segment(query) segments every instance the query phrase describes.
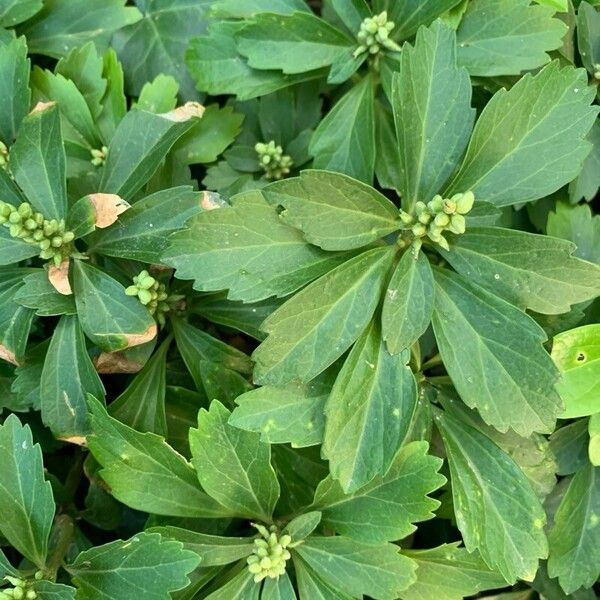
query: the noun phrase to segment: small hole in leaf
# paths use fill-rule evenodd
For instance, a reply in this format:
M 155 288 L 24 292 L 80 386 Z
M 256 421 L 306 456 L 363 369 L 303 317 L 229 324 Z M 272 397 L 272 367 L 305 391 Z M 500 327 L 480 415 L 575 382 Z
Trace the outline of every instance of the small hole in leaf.
M 579 352 L 576 357 L 576 360 L 580 362 L 581 362 L 585 361 L 586 357 L 584 353 L 583 352 Z

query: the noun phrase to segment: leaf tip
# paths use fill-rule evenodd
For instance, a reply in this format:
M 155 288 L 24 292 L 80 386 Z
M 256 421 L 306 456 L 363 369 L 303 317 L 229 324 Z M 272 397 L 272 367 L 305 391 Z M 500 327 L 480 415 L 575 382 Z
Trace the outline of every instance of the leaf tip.
M 108 227 L 114 223 L 120 215 L 130 208 L 130 204 L 118 195 L 107 193 L 96 193 L 88 195 L 95 212 L 95 226 L 102 229 Z

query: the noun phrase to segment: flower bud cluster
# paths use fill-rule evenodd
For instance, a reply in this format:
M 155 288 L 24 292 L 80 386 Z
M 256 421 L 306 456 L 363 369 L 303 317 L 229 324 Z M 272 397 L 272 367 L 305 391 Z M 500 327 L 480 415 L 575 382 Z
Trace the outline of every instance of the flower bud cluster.
M 272 140 L 267 143 L 256 143 L 255 148 L 258 155 L 258 161 L 260 166 L 265 172 L 267 179 L 271 179 L 278 180 L 283 178 L 290 173 L 293 162 L 292 158 L 288 155 L 284 155 L 282 147 Z
M 4 170 L 8 171 L 9 167 L 9 151 L 7 146 L 0 140 L 0 168 L 4 169 Z
M 265 526 L 258 524 L 252 524 L 258 531 L 261 537 L 257 537 L 254 541 L 254 545 L 253 554 L 247 558 L 248 570 L 254 577 L 254 581 L 257 583 L 268 577 L 274 579 L 278 578 L 285 573 L 286 567 L 286 563 L 291 557 L 288 547 L 292 541 L 291 537 L 287 534 L 279 535 L 275 526 L 271 526 L 268 530 Z
M 378 54 L 382 49 L 386 49 L 397 52 L 401 51 L 400 46 L 388 37 L 395 26 L 394 22 L 388 20 L 387 10 L 378 15 L 364 19 L 360 27 L 357 37 L 359 44 L 358 48 L 354 52 L 354 57 L 357 57 L 366 52 L 372 55 Z
M 162 326 L 166 324 L 165 314 L 171 310 L 173 304 L 181 300 L 184 296 L 176 295 L 170 295 L 167 290 L 165 284 L 159 282 L 144 269 L 138 275 L 133 278 L 133 285 L 126 288 L 125 293 L 129 296 L 137 297 L 142 304 L 147 307 L 149 311 L 156 319 L 158 323 Z
M 31 582 L 15 577 L 7 576 L 3 579 L 8 582 L 12 587 L 9 587 L 0 589 L 0 600 L 36 600 L 38 596 L 35 590 L 31 588 Z M 38 580 L 44 576 L 41 571 L 35 572 L 35 579 Z
M 90 153 L 92 157 L 91 160 L 92 165 L 99 167 L 105 164 L 108 152 L 108 148 L 106 146 L 102 146 L 101 149 L 90 149 Z
M 596 81 L 600 81 L 600 63 L 598 63 L 593 65 L 594 71 L 594 75 L 593 73 L 594 78 Z
M 39 258 L 46 260 L 53 260 L 57 267 L 60 263 L 72 253 L 73 249 L 72 243 L 75 237 L 73 232 L 67 231 L 64 219 L 58 220 L 54 219 L 48 220 L 40 213 L 33 210 L 30 204 L 25 202 L 16 207 L 9 203 L 0 201 L 0 224 L 9 230 L 11 236 L 32 244 L 36 244 L 40 249 Z
M 437 194 L 431 201 L 426 204 L 420 201 L 415 204 L 415 216 L 401 210 L 400 217 L 406 229 L 410 229 L 414 237 L 414 245 L 419 249 L 422 243 L 422 239 L 426 236 L 445 250 L 449 250 L 449 245 L 443 234 L 449 232 L 456 234 L 461 234 L 465 232 L 466 226 L 465 215 L 472 209 L 475 198 L 472 192 L 468 191 L 464 193 L 455 194 L 448 200 Z

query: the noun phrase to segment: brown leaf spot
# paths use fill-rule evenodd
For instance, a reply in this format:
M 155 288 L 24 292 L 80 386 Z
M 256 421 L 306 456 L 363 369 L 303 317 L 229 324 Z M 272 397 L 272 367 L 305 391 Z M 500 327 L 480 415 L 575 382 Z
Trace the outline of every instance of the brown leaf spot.
M 93 362 L 97 372 L 101 374 L 131 374 L 139 372 L 144 367 L 143 363 L 129 360 L 126 356 L 119 352 L 113 353 L 102 353 L 95 358 Z
M 89 198 L 94 208 L 96 215 L 95 225 L 99 228 L 105 228 L 113 224 L 118 218 L 118 216 L 130 208 L 130 204 L 119 196 L 114 194 L 102 193 L 89 194 Z
M 203 191 L 200 203 L 200 207 L 204 210 L 212 210 L 229 206 L 222 200 L 220 195 L 214 192 Z
M 150 341 L 156 337 L 158 328 L 156 323 L 151 324 L 146 331 L 140 334 L 123 334 L 123 336 L 127 341 L 127 348 L 140 345 Z
M 168 112 L 159 115 L 166 119 L 175 122 L 185 122 L 193 118 L 201 118 L 205 112 L 205 107 L 199 103 L 191 101 L 192 102 L 187 102 L 183 105 Z
M 21 366 L 20 365 L 16 358 L 15 354 L 11 351 L 4 345 L 0 344 L 0 358 L 13 364 L 17 366 Z
M 57 439 L 64 442 L 75 444 L 79 446 L 86 446 L 87 444 L 87 438 L 84 436 L 69 436 L 65 437 L 58 437 Z
M 57 292 L 63 295 L 72 295 L 72 289 L 68 278 L 70 261 L 67 257 L 61 262 L 60 266 L 50 265 L 48 269 L 48 279 Z
M 29 114 L 31 115 L 42 112 L 56 105 L 56 102 L 52 101 L 48 102 L 38 102 Z

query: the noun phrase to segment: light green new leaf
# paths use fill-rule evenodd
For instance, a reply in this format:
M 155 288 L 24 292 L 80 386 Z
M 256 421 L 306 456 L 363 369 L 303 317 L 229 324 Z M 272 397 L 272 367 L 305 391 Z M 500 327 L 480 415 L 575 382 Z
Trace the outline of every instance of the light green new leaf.
M 135 509 L 159 515 L 205 518 L 226 517 L 231 513 L 202 491 L 193 468 L 188 461 L 166 444 L 164 438 L 152 433 L 140 433 L 112 418 L 98 401 L 89 398 L 92 434 L 87 437 L 87 444 L 93 456 L 103 467 L 100 472 L 101 477 L 110 487 L 112 495 L 121 502 Z
M 182 186 L 156 192 L 136 202 L 119 217 L 118 221 L 110 227 L 98 231 L 91 241 L 91 251 L 105 255 L 151 263 L 160 263 L 162 254 L 168 246 L 168 236 L 184 228 L 185 223 L 193 216 L 200 212 L 203 194 L 186 186 Z
M 152 432 L 163 436 L 167 436 L 167 426 L 165 408 L 166 380 L 166 358 L 172 337 L 168 337 L 160 346 L 123 392 L 110 404 L 109 413 L 119 421 L 141 432 Z
M 108 153 L 100 185 L 101 192 L 118 194 L 126 199 L 130 199 L 153 175 L 169 150 L 178 139 L 193 127 L 201 111 L 196 105 L 187 105 L 166 113 L 156 114 L 139 109 L 130 110 L 120 123 L 108 147 Z
M 373 7 L 375 14 L 379 13 L 385 10 L 388 12 L 388 19 L 394 22 L 396 26 L 392 31 L 392 37 L 402 40 L 406 39 L 415 34 L 421 25 L 428 25 L 447 11 L 459 4 L 461 0 L 374 0 Z
M 600 468 L 587 464 L 577 472 L 571 481 L 555 515 L 553 527 L 549 534 L 550 554 L 548 565 L 548 574 L 553 578 L 557 577 L 562 588 L 567 595 L 581 587 L 591 588 L 600 576 Z
M 308 12 L 296 12 L 290 15 L 280 15 L 269 13 L 259 13 L 236 35 L 238 51 L 248 58 L 248 63 L 252 68 L 266 70 L 280 70 L 287 74 L 295 74 L 322 68 L 333 64 L 349 46 L 354 46 L 356 42 L 324 20 Z
M 31 272 L 22 278 L 22 285 L 14 297 L 15 302 L 24 306 L 35 310 L 35 314 L 39 316 L 56 316 L 64 314 L 76 314 L 76 309 L 74 300 L 72 295 L 67 296 L 59 293 L 50 282 L 47 271 L 43 270 L 38 270 L 35 272 Z
M 176 275 L 179 279 L 194 279 L 194 289 L 201 291 L 218 291 L 229 288 L 228 299 L 255 302 L 273 296 L 281 297 L 286 296 L 340 264 L 349 255 L 328 253 L 308 244 L 300 232 L 282 221 L 275 207 L 269 205 L 260 194 L 241 194 L 232 201 L 232 207 L 205 211 L 191 220 L 186 230 L 171 236 L 168 249 L 163 255 L 163 262 L 177 270 Z
M 579 53 L 582 62 L 589 73 L 593 74 L 598 70 L 597 66 L 600 61 L 600 14 L 592 5 L 585 1 L 579 4 L 577 15 L 577 41 Z
M 136 106 L 144 110 L 154 113 L 163 113 L 174 109 L 177 104 L 177 96 L 179 89 L 179 85 L 174 77 L 169 75 L 159 74 L 151 81 L 146 82 L 141 90 Z
M 582 204 L 573 206 L 562 202 L 556 204 L 554 211 L 549 213 L 546 229 L 548 235 L 571 241 L 577 245 L 574 255 L 578 257 L 596 264 L 600 264 L 600 215 L 593 215 L 588 204 Z
M 457 542 L 426 550 L 404 550 L 403 554 L 413 559 L 418 565 L 416 582 L 401 594 L 400 599 L 405 600 L 461 600 L 467 596 L 472 596 L 483 590 L 506 587 L 507 583 L 501 575 L 489 569 L 476 551 L 470 553 Z
M 506 75 L 518 75 L 523 71 L 535 69 L 551 61 L 548 52 L 561 47 L 567 28 L 561 20 L 553 17 L 555 11 L 552 7 L 534 5 L 528 0 L 472 0 L 468 5 L 457 31 L 458 51 L 458 62 L 467 68 L 472 76 L 481 76 L 488 77 Z
M 382 340 L 378 324 L 375 319 L 361 335 L 352 348 L 335 382 L 325 408 L 326 424 L 322 455 L 329 460 L 330 472 L 346 493 L 353 492 L 365 485 L 378 475 L 385 475 L 408 432 L 417 401 L 417 386 L 411 370 L 406 364 L 410 357 L 408 350 L 394 356 L 388 352 Z
M 439 350 L 446 368 L 463 401 L 471 408 L 476 407 L 485 422 L 504 433 L 510 428 L 526 438 L 533 432 L 546 433 L 553 430 L 556 419 L 561 410 L 561 401 L 554 388 L 558 373 L 542 344 L 546 339 L 545 333 L 532 318 L 504 300 L 448 270 L 436 270 L 434 274 L 435 282 L 435 306 L 432 322 Z
M 136 0 L 135 3 L 142 12 L 142 19 L 116 33 L 112 42 L 127 75 L 127 90 L 130 95 L 138 96 L 145 82 L 152 81 L 159 73 L 173 76 L 180 85 L 181 95 L 186 99 L 192 99 L 195 95 L 194 86 L 183 60 L 185 51 L 190 39 L 205 32 L 206 28 L 206 12 L 212 3 L 208 0 Z
M 466 233 L 453 239 L 450 252 L 441 251 L 444 257 L 452 267 L 470 281 L 475 281 L 493 293 L 524 309 L 530 309 L 539 313 L 555 315 L 568 312 L 573 304 L 585 302 L 600 295 L 600 267 L 572 256 L 576 248 L 573 243 L 552 237 L 496 227 L 469 228 Z
M 291 520 L 286 526 L 283 532 L 289 534 L 294 542 L 301 540 L 303 540 L 313 533 L 313 532 L 321 522 L 322 513 L 318 511 L 310 511 L 299 516 Z
M 202 567 L 225 565 L 250 556 L 254 548 L 254 539 L 247 537 L 225 537 L 196 532 L 173 526 L 160 526 L 152 528 L 146 531 L 160 533 L 164 538 L 173 539 L 182 543 L 185 549 L 195 552 L 201 559 Z
M 0 0 L 0 27 L 13 27 L 18 24 L 29 19 L 34 15 L 43 7 L 43 0 Z
M 341 174 L 324 171 L 304 170 L 299 177 L 280 181 L 272 184 L 263 190 L 265 197 L 273 204 L 281 204 L 285 209 L 282 215 L 283 220 L 293 226 L 302 230 L 307 241 L 326 250 L 348 250 L 362 247 L 399 229 L 398 211 L 387 198 L 368 185 Z
M 558 392 L 563 400 L 565 407 L 559 418 L 571 418 L 591 415 L 600 411 L 600 324 L 590 324 L 561 333 L 554 337 L 552 351 L 552 358 L 561 372 L 561 377 L 557 385 Z
M 413 523 L 434 518 L 433 512 L 439 505 L 438 501 L 426 496 L 444 484 L 445 478 L 438 473 L 442 463 L 441 459 L 427 454 L 428 442 L 412 442 L 402 447 L 397 454 L 391 466 L 384 476 L 377 476 L 367 485 L 350 494 L 345 494 L 340 485 L 330 475 L 320 483 L 316 491 L 312 507 L 322 512 L 322 522 L 336 532 L 365 542 L 376 543 L 402 539 L 417 529 Z
M 543 529 L 546 519 L 542 505 L 525 476 L 513 460 L 482 433 L 450 415 L 437 411 L 435 419 L 443 439 L 450 468 L 454 509 L 457 523 L 468 551 L 478 549 L 487 566 L 500 572 L 509 583 L 513 583 L 519 578 L 533 582 L 541 558 L 547 558 L 548 546 Z
M 431 322 L 434 296 L 433 276 L 428 259 L 422 252 L 415 257 L 411 251 L 406 251 L 402 256 L 389 283 L 385 294 L 382 312 L 382 335 L 390 354 L 396 354 L 409 347 L 422 336 Z
M 6 46 L 0 47 L 0 80 L 2 84 L 0 91 L 0 101 L 2 108 L 0 112 L 0 139 L 6 146 L 10 146 L 16 137 L 21 123 L 29 111 L 31 99 L 31 94 L 28 86 L 30 70 L 30 63 L 27 57 L 27 45 L 24 37 L 12 39 Z M 0 4 L 0 24 L 2 21 L 2 8 Z
M 0 427 L 0 452 L 2 459 L 0 466 L 0 503 L 2 507 L 2 518 L 0 522 L 0 531 L 10 544 L 38 567 L 45 566 L 48 549 L 48 541 L 55 511 L 55 507 L 51 485 L 44 478 L 41 447 L 33 442 L 32 433 L 28 425 L 23 426 L 15 415 L 11 413 Z
M 67 206 L 66 183 L 66 160 L 63 145 L 58 107 L 54 104 L 39 105 L 21 123 L 18 139 L 10 149 L 10 159 L 11 171 L 16 181 L 33 207 L 44 215 L 45 219 L 60 219 L 66 216 Z
M 327 370 L 323 375 L 316 378 L 307 384 L 292 383 L 284 387 L 265 386 L 244 393 L 235 400 L 238 405 L 234 410 L 229 422 L 236 427 L 261 434 L 261 440 L 270 444 L 281 443 L 290 443 L 294 447 L 311 446 L 322 443 L 325 425 L 324 408 L 331 389 L 332 377 Z
M 313 166 L 317 169 L 341 172 L 366 183 L 372 183 L 375 164 L 375 156 L 374 84 L 371 77 L 367 76 L 342 97 L 321 121 L 313 134 L 309 148 L 309 152 L 314 158 Z
M 100 53 L 106 49 L 113 33 L 120 28 L 135 22 L 141 17 L 137 8 L 125 6 L 125 0 L 44 0 L 42 9 L 25 26 L 22 32 L 27 38 L 30 52 L 59 58 L 68 54 L 71 50 L 93 40 Z
M 391 544 L 367 544 L 354 539 L 341 536 L 330 537 L 310 537 L 295 549 L 295 553 L 331 587 L 354 598 L 367 595 L 377 600 L 395 600 L 401 592 L 416 580 L 416 563 L 399 553 L 399 548 Z
M 429 201 L 441 188 L 456 168 L 466 148 L 476 113 L 471 107 L 471 85 L 468 71 L 456 66 L 456 36 L 452 29 L 440 21 L 435 23 L 428 29 L 422 28 L 417 35 L 414 47 L 406 43 L 401 54 L 399 71 L 393 74 L 393 97 L 392 102 L 399 148 L 400 189 L 405 210 L 411 211 L 416 201 Z
M 195 553 L 185 550 L 180 542 L 163 540 L 159 534 L 140 532 L 127 541 L 117 540 L 104 545 L 91 548 L 79 554 L 73 563 L 66 567 L 78 589 L 77 598 L 81 600 L 119 600 L 136 595 L 148 600 L 170 600 L 172 592 L 185 588 L 190 583 L 187 575 L 199 565 L 200 559 Z
M 255 362 L 254 381 L 259 384 L 282 385 L 294 380 L 308 382 L 328 367 L 346 351 L 365 329 L 376 309 L 393 257 L 393 247 L 383 247 L 367 251 L 349 260 L 320 278 L 295 295 L 267 318 L 261 327 L 269 335 L 253 354 Z
M 92 394 L 98 398 L 104 398 L 104 387 L 89 357 L 84 337 L 77 316 L 62 316 L 54 331 L 48 350 L 42 371 L 40 384 L 41 396 L 41 414 L 43 422 L 52 430 L 56 437 L 63 438 L 85 435 L 89 431 L 86 394 Z
M 107 352 L 121 350 L 153 340 L 157 333 L 157 325 L 147 309 L 136 298 L 125 295 L 125 288 L 117 281 L 102 271 L 79 260 L 74 260 L 73 272 L 74 292 L 80 325 L 88 337 L 99 347 Z
M 228 424 L 230 413 L 219 401 L 213 401 L 209 410 L 202 409 L 198 416 L 198 429 L 190 429 L 190 445 L 192 453 L 192 460 L 203 488 L 216 500 L 237 516 L 249 518 L 258 518 L 264 522 L 269 522 L 280 492 L 279 483 L 270 462 L 271 456 L 270 446 L 260 440 L 259 434 L 242 431 Z
M 596 118 L 597 108 L 589 106 L 595 92 L 588 84 L 586 71 L 569 67 L 561 68 L 555 61 L 535 75 L 526 74 L 508 91 L 502 89 L 496 93 L 484 108 L 475 126 L 467 152 L 459 171 L 450 184 L 447 194 L 472 190 L 477 199 L 503 206 L 531 201 L 549 195 L 572 180 L 580 171 L 583 161 L 592 147 L 585 139 Z

